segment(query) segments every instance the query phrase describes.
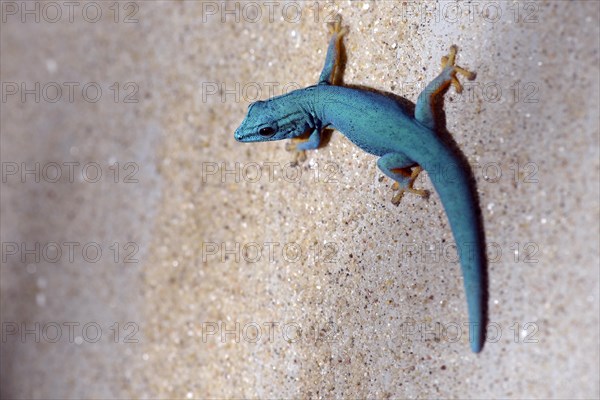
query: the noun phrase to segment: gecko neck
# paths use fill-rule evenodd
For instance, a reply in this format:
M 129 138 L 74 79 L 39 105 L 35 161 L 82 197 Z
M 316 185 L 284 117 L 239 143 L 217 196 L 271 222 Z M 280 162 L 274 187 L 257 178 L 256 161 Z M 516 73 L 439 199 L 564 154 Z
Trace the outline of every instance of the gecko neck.
M 319 103 L 314 100 L 318 95 L 319 91 L 317 86 L 310 86 L 305 88 L 296 90 L 280 96 L 270 99 L 277 107 L 278 120 L 280 128 L 299 126 L 305 129 L 313 129 L 322 127 L 316 105 Z
M 327 84 L 320 84 L 305 88 L 311 90 L 309 99 L 308 99 L 314 114 L 313 115 L 321 128 L 323 128 L 331 125 L 339 129 L 339 122 L 345 118 L 338 112 L 342 103 L 352 104 L 353 102 L 351 98 L 352 90 L 346 87 Z M 367 111 L 363 109 L 362 111 Z

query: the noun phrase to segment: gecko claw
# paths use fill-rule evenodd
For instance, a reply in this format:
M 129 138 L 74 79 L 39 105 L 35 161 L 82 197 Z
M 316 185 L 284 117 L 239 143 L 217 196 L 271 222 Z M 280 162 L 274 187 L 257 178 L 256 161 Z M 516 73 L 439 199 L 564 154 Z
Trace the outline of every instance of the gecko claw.
M 289 141 L 285 143 L 285 150 L 290 152 L 297 151 L 297 143 L 296 143 L 293 141 Z
M 396 206 L 398 206 L 400 203 L 404 195 L 405 191 L 406 190 L 400 190 L 400 192 L 394 195 L 391 201 L 392 204 Z
M 430 193 L 428 190 L 422 189 L 415 189 L 411 187 L 406 190 L 409 191 L 409 192 L 417 195 L 425 199 L 428 199 L 430 195 Z
M 307 159 L 306 151 L 302 150 L 298 150 L 300 151 L 297 151 L 296 150 L 294 163 L 297 165 L 302 163 L 306 161 Z

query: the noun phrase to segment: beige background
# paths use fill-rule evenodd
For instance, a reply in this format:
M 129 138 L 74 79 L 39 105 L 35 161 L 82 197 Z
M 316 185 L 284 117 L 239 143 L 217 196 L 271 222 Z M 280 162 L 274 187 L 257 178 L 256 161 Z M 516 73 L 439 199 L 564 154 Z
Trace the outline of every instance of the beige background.
M 57 2 L 63 17 L 56 23 L 54 6 L 41 2 L 39 23 L 19 3 L 3 2 L 0 42 L 3 95 L 0 120 L 3 172 L 1 197 L 3 258 L 1 266 L 1 393 L 4 398 L 427 398 L 435 397 L 586 398 L 599 397 L 599 262 L 598 258 L 599 216 L 599 6 L 597 2 L 545 2 L 415 3 L 410 2 L 248 3 L 162 1 L 79 4 L 69 22 L 69 8 Z M 347 25 L 345 82 L 394 93 L 414 102 L 423 86 L 439 72 L 439 59 L 453 43 L 460 47 L 458 63 L 479 73 L 461 97 L 451 90 L 446 97 L 447 127 L 474 168 L 490 247 L 489 314 L 495 339 L 477 356 L 470 352 L 465 334 L 466 310 L 460 270 L 452 251 L 453 238 L 437 194 L 427 200 L 407 195 L 398 208 L 391 205 L 391 184 L 376 167 L 375 161 L 335 131 L 328 145 L 311 153 L 298 168 L 283 143 L 239 144 L 232 137 L 258 87 L 261 100 L 286 88 L 315 84 L 321 70 L 328 39 L 326 23 L 338 11 Z M 432 189 L 428 176 L 423 173 L 416 186 Z M 39 183 L 35 174 L 20 175 L 39 164 Z M 78 243 L 70 260 L 65 243 Z M 72 102 L 65 83 L 76 82 Z M 68 162 L 78 162 L 70 182 Z M 103 11 L 97 22 L 92 22 L 96 5 Z M 97 102 L 92 102 L 95 86 L 103 91 Z M 64 176 L 51 183 L 58 164 Z M 97 262 L 90 261 L 96 248 L 103 250 Z M 56 86 L 62 87 L 62 96 L 55 103 Z M 92 184 L 96 166 L 103 175 Z M 63 335 L 53 344 L 57 325 Z M 95 326 L 103 330 L 94 344 Z M 84 98 L 82 87 L 93 84 Z M 259 16 L 255 4 L 264 5 Z

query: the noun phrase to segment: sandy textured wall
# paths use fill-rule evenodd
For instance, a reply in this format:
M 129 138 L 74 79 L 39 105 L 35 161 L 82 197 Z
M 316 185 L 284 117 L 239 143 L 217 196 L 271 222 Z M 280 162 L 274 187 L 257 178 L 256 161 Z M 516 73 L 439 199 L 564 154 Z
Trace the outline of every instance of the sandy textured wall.
M 1 393 L 4 398 L 429 398 L 433 397 L 582 398 L 599 397 L 598 337 L 599 293 L 598 265 L 599 175 L 599 5 L 595 2 L 404 2 L 264 3 L 160 1 L 111 3 L 3 2 L 0 36 L 2 94 L 0 126 L 3 175 L 1 197 Z M 489 285 L 490 341 L 479 356 L 471 353 L 467 344 L 465 298 L 449 226 L 436 193 L 428 201 L 408 194 L 398 208 L 391 205 L 391 184 L 376 167 L 375 160 L 335 131 L 328 145 L 312 153 L 297 167 L 283 143 L 239 144 L 232 137 L 251 100 L 314 84 L 321 70 L 328 39 L 327 22 L 339 11 L 347 25 L 345 82 L 394 93 L 415 102 L 420 89 L 439 72 L 441 58 L 452 43 L 460 47 L 458 63 L 479 73 L 460 97 L 452 89 L 446 97 L 447 127 L 474 169 L 490 248 Z M 416 186 L 432 190 L 428 174 L 421 175 Z

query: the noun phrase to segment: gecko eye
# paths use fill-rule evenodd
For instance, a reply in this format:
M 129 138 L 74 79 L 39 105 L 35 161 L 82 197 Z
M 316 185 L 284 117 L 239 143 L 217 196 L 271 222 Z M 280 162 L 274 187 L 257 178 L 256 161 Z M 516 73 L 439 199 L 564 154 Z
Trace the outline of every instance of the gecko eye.
M 259 135 L 265 137 L 269 138 L 275 135 L 276 131 L 271 127 L 264 127 L 259 130 Z

